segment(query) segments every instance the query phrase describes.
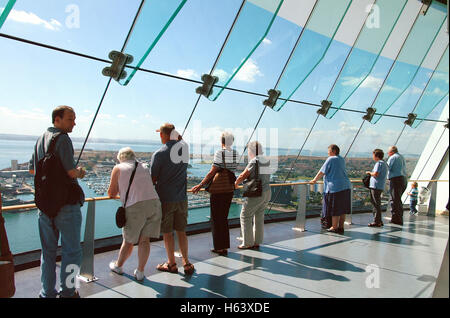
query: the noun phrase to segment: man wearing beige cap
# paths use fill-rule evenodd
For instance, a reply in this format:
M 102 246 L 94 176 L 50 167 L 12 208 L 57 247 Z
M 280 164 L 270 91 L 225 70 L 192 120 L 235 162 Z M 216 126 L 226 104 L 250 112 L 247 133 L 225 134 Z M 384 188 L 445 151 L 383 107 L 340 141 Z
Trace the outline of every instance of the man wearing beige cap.
M 163 235 L 168 261 L 157 266 L 158 270 L 177 274 L 178 270 L 174 254 L 174 242 L 173 231 L 176 231 L 183 260 L 184 274 L 189 275 L 194 272 L 194 266 L 189 262 L 188 255 L 188 242 L 185 230 L 187 223 L 188 206 L 187 199 L 187 169 L 189 158 L 189 151 L 187 143 L 183 141 L 180 135 L 175 129 L 174 124 L 166 123 L 158 129 L 163 146 L 153 154 L 151 162 L 151 175 L 161 202 L 162 210 L 161 231 Z

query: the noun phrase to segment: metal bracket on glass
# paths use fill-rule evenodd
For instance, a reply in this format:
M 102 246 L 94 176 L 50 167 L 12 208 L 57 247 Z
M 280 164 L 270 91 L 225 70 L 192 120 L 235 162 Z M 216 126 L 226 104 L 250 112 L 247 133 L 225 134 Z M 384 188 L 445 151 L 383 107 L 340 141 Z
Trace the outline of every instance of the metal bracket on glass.
M 204 96 L 208 98 L 212 93 L 213 91 L 213 86 L 217 83 L 219 79 L 217 76 L 213 76 L 208 74 L 203 74 L 201 78 L 202 82 L 203 80 L 203 85 L 199 87 L 196 88 L 196 93 Z
M 268 92 L 269 98 L 263 101 L 263 105 L 273 108 L 275 106 L 278 99 L 281 94 L 281 92 L 280 90 L 270 89 Z
M 102 71 L 103 76 L 111 77 L 115 80 L 118 81 L 125 78 L 127 76 L 127 72 L 124 69 L 125 65 L 129 64 L 133 62 L 133 56 L 116 51 L 111 51 L 109 54 L 109 59 L 111 59 L 112 63 L 111 67 L 105 67 Z
M 408 114 L 408 118 L 405 122 L 404 121 L 405 125 L 412 126 L 417 117 L 417 114 L 411 113 Z
M 431 4 L 432 0 L 421 0 L 421 1 L 423 4 L 420 10 L 420 14 L 425 15 L 426 15 L 427 12 Z
M 321 103 L 322 107 L 318 110 L 317 109 L 317 113 L 324 116 L 324 118 L 327 114 L 332 104 L 332 102 L 327 100 L 322 100 Z
M 376 111 L 376 109 L 371 107 L 370 107 L 368 108 L 367 109 L 366 113 L 363 117 L 363 119 L 369 122 L 371 122 L 372 119 Z

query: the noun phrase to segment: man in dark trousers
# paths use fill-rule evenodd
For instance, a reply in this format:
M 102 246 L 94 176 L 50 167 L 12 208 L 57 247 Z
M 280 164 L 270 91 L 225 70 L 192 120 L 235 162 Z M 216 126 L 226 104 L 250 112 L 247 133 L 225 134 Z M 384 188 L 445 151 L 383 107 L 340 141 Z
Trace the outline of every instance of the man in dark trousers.
M 390 185 L 390 200 L 392 217 L 391 219 L 391 223 L 399 225 L 403 225 L 403 209 L 402 196 L 407 187 L 407 183 L 406 166 L 405 160 L 402 155 L 399 154 L 396 146 L 390 146 L 388 152 L 389 157 L 387 161 L 388 169 L 388 177 Z
M 42 247 L 41 260 L 41 283 L 42 287 L 39 296 L 41 298 L 56 298 L 58 294 L 55 287 L 56 283 L 56 254 L 60 235 L 62 252 L 59 297 L 64 298 L 80 298 L 75 286 L 75 282 L 81 262 L 81 256 L 80 235 L 82 218 L 80 206 L 84 203 L 84 193 L 78 185 L 77 178 L 82 178 L 86 175 L 84 169 L 76 166 L 72 142 L 68 134 L 72 132 L 76 117 L 74 110 L 68 106 L 58 106 L 52 113 L 53 127 L 49 127 L 37 141 L 29 167 L 30 173 L 34 175 L 38 165 L 38 161 L 43 158 L 48 150 L 52 138 L 55 134 L 60 133 L 55 145 L 55 152 L 58 156 L 66 173 L 75 186 L 70 189 L 79 189 L 77 193 L 73 194 L 66 204 L 58 212 L 56 216 L 52 219 L 40 210 L 38 219 L 39 233 Z

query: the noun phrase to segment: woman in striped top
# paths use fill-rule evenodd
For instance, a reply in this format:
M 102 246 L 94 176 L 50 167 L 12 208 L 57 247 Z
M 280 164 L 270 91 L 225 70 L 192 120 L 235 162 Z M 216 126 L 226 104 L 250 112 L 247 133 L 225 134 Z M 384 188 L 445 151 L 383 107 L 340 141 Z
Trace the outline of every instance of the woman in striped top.
M 220 255 L 227 255 L 227 250 L 230 246 L 228 220 L 229 208 L 230 208 L 234 192 L 230 192 L 228 193 L 222 193 L 210 194 L 211 224 L 211 229 L 214 247 L 211 251 Z M 220 149 L 215 152 L 214 160 L 210 171 L 200 183 L 191 189 L 194 194 L 198 193 L 203 186 L 209 183 L 209 182 L 221 168 L 225 168 L 234 173 L 238 165 L 237 152 L 236 150 L 231 148 L 234 141 L 234 136 L 228 132 L 224 132 L 221 136 L 221 141 L 222 145 Z M 225 160 L 225 165 L 223 161 L 223 153 Z

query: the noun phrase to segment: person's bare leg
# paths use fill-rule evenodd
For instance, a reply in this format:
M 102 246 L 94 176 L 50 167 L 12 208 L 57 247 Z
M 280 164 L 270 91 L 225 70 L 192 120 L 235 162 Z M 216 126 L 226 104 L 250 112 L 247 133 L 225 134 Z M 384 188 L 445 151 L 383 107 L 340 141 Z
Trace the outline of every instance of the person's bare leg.
M 346 215 L 344 214 L 340 216 L 339 221 L 339 228 L 343 229 L 344 228 L 345 218 L 346 220 Z
M 118 267 L 122 267 L 125 262 L 129 257 L 131 254 L 133 249 L 133 245 L 132 243 L 128 243 L 124 240 L 120 249 L 118 259 L 116 263 Z
M 340 217 L 338 216 L 332 216 L 332 228 L 330 229 L 335 230 L 337 230 L 339 226 L 339 221 Z
M 171 265 L 176 263 L 174 253 L 174 242 L 173 233 L 171 232 L 169 233 L 163 233 L 163 237 L 167 255 L 168 257 L 168 263 Z
M 150 254 L 150 242 L 148 237 L 140 237 L 138 248 L 138 271 L 143 272 L 149 256 Z
M 186 232 L 177 231 L 177 234 L 179 245 L 180 250 L 182 255 L 183 261 L 183 265 L 189 263 L 188 254 L 188 241 L 187 237 Z

